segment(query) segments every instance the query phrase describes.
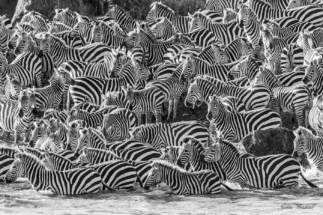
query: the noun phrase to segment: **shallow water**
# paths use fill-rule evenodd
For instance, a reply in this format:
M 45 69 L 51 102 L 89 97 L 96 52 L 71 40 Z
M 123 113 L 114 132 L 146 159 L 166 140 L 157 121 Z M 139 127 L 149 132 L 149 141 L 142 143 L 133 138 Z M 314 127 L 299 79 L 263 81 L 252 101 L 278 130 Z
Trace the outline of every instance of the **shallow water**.
M 182 196 L 172 196 L 165 194 L 167 187 L 161 187 L 146 191 L 138 187 L 131 191 L 120 191 L 116 192 L 106 191 L 95 194 L 76 196 L 55 196 L 48 192 L 37 192 L 32 189 L 27 179 L 20 178 L 16 183 L 10 184 L 0 183 L 0 214 L 62 214 L 66 215 L 71 214 L 141 214 L 231 214 L 259 214 L 263 213 L 276 214 L 323 214 L 323 176 L 314 169 L 306 171 L 305 176 L 321 188 L 315 189 L 308 188 L 304 181 L 300 178 L 300 188 L 291 189 L 287 188 L 276 190 L 254 190 L 244 189 L 231 192 L 223 189 L 222 193 L 218 195 Z M 239 189 L 239 188 L 231 185 L 232 188 Z

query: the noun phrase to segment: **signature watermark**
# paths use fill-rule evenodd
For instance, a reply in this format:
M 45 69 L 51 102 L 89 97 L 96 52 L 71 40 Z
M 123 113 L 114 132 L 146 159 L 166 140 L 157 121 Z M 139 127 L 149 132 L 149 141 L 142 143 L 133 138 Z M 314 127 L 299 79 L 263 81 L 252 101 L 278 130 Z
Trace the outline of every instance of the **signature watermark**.
M 279 209 L 281 210 L 286 209 L 314 209 L 315 205 L 316 204 L 282 204 Z

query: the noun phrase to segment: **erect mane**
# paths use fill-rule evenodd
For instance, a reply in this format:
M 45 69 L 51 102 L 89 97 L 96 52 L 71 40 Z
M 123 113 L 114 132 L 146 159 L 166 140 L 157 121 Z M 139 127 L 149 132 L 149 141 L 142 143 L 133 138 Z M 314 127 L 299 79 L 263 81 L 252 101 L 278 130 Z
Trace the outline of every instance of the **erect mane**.
M 159 160 L 153 160 L 151 166 L 152 166 L 156 165 L 161 166 L 165 168 L 169 168 L 178 172 L 183 173 L 190 173 L 188 172 L 184 169 L 183 169 L 178 166 L 171 163 L 167 161 L 158 159 Z

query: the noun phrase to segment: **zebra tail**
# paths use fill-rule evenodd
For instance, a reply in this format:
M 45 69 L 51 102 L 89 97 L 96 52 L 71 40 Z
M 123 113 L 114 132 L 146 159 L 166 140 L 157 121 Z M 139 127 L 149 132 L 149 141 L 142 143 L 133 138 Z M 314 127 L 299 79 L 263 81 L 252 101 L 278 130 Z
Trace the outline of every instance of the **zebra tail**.
M 229 191 L 233 191 L 233 189 L 232 189 L 228 186 L 222 182 L 221 181 L 221 185 Z
M 312 188 L 318 188 L 318 187 L 308 180 L 307 180 L 303 174 L 302 169 L 300 170 L 300 174 L 304 181 Z

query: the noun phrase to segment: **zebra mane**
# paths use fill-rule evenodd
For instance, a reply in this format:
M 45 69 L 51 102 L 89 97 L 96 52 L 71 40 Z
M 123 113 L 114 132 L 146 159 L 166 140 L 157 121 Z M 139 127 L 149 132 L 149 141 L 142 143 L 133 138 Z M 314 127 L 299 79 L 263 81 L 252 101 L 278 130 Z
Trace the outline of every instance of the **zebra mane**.
M 85 149 L 90 153 L 95 153 L 97 156 L 100 152 L 101 154 L 103 153 L 105 154 L 106 153 L 113 156 L 117 158 L 120 158 L 121 159 L 114 151 L 101 149 L 94 148 L 88 147 L 84 147 L 83 151 Z
M 150 5 L 151 9 L 151 10 L 155 10 L 158 8 L 156 7 L 161 7 L 163 9 L 167 10 L 173 14 L 175 15 L 175 14 L 174 10 L 167 6 L 161 2 L 154 2 Z
M 17 155 L 22 156 L 24 156 L 29 160 L 33 161 L 34 163 L 40 165 L 38 166 L 42 167 L 47 170 L 47 168 L 43 161 L 36 156 L 36 155 L 25 152 L 22 152 Z
M 14 148 L 9 147 L 5 147 L 4 146 L 0 147 L 0 154 L 4 154 L 8 155 L 15 154 L 17 151 L 18 153 L 18 150 Z
M 229 148 L 232 152 L 233 153 L 237 156 L 240 156 L 241 154 L 237 148 L 236 148 L 234 144 L 224 139 L 221 139 L 221 144 L 220 142 L 221 147 L 225 146 L 225 147 Z
M 178 172 L 183 173 L 191 173 L 189 172 L 188 172 L 184 169 L 165 160 L 157 159 L 158 160 L 153 160 L 151 164 L 152 167 L 157 166 L 158 169 L 158 165 L 159 166 L 166 168 L 169 168 Z
M 108 161 L 96 164 L 90 164 L 89 166 L 93 168 L 107 165 L 112 164 L 118 162 L 120 162 L 120 160 L 110 160 L 112 161 Z

